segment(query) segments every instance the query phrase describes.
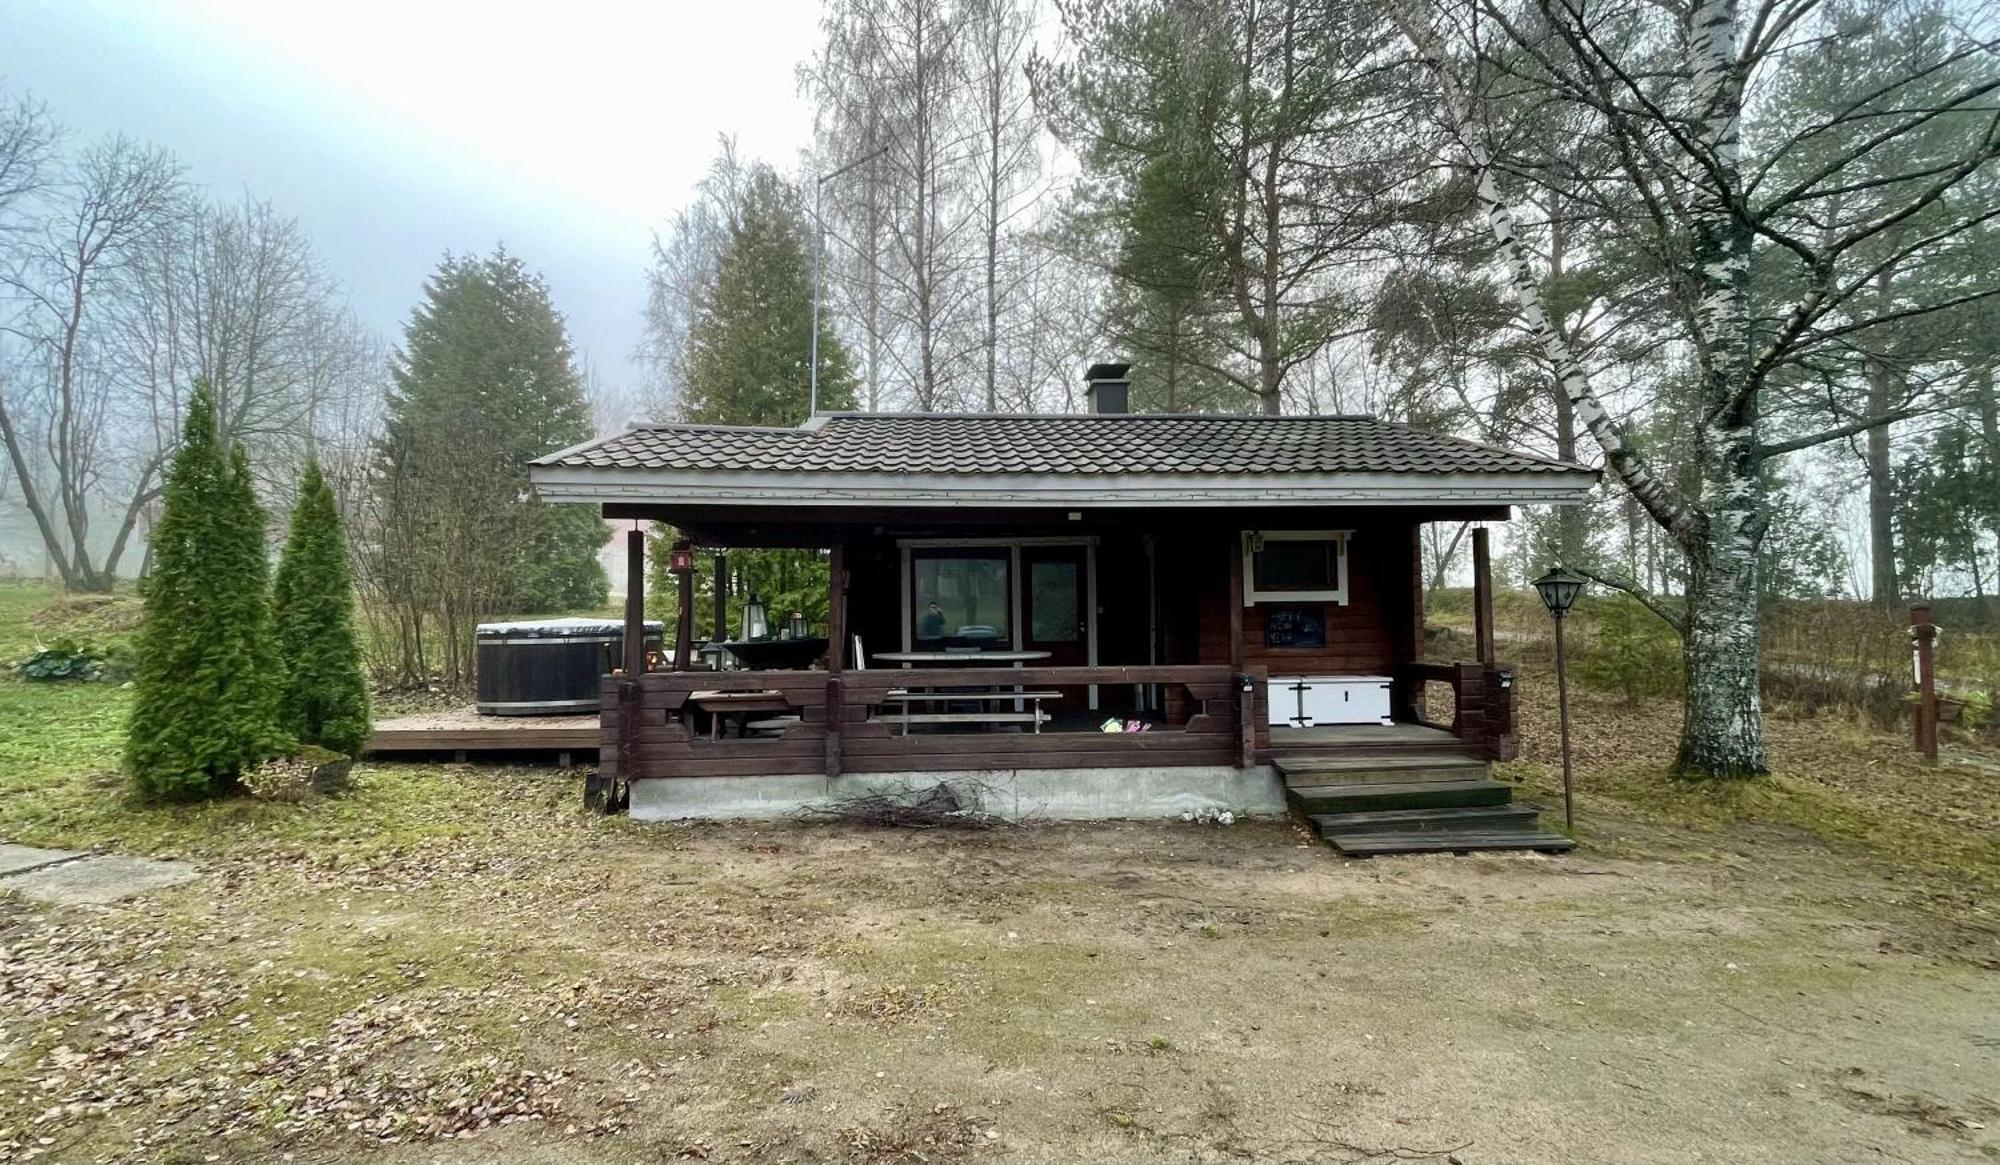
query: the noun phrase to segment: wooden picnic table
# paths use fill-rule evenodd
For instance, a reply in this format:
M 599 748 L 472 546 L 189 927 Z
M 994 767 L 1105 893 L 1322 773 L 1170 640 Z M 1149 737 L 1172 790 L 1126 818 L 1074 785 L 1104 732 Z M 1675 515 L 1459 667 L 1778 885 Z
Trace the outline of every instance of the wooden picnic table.
M 1037 734 L 1050 716 L 1041 706 L 1042 700 L 1059 699 L 1062 693 L 1055 690 L 1023 690 L 1017 687 L 983 691 L 958 688 L 925 690 L 895 689 L 885 693 L 885 702 L 901 704 L 901 711 L 893 721 L 901 726 L 901 734 L 907 736 L 913 724 L 976 723 L 981 724 L 1032 723 Z M 968 712 L 953 712 L 948 709 L 952 703 L 981 704 L 997 701 L 1028 705 L 1025 709 L 981 708 Z M 942 704 L 946 709 L 934 712 L 913 712 L 912 707 L 919 704 Z
M 1032 724 L 1036 734 L 1049 717 L 1041 705 L 1043 700 L 1059 698 L 1059 692 L 1026 691 L 996 678 L 995 684 L 983 687 L 919 688 L 916 684 L 889 692 L 885 702 L 900 704 L 900 712 L 892 717 L 906 736 L 913 725 L 976 724 L 992 727 L 1004 724 Z M 1007 650 L 999 651 L 918 651 L 877 653 L 875 660 L 911 668 L 917 665 L 1015 667 L 1049 658 L 1051 652 L 1036 650 Z M 941 704 L 941 711 L 913 712 L 914 704 Z M 952 703 L 977 705 L 971 711 L 951 711 Z M 984 706 L 991 703 L 1014 704 L 1015 708 Z
M 708 713 L 711 717 L 710 739 L 720 739 L 722 724 L 725 716 L 734 714 L 747 720 L 748 714 L 762 712 L 791 712 L 793 706 L 783 693 L 769 689 L 741 691 L 701 690 L 688 693 L 687 705 Z

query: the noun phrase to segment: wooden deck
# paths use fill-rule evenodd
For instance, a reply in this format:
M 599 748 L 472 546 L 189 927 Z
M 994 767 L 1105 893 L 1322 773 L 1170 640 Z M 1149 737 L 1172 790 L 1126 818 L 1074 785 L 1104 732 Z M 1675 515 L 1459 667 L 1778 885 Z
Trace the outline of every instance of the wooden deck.
M 469 706 L 442 712 L 377 720 L 364 753 L 370 755 L 449 752 L 456 754 L 530 751 L 596 754 L 603 734 L 599 714 L 528 717 L 487 716 L 478 714 Z

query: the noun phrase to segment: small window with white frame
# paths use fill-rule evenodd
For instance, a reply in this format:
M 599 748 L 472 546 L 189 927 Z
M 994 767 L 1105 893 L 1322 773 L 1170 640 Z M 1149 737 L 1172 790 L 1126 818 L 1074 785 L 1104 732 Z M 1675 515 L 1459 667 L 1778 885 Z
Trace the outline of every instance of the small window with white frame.
M 1242 538 L 1245 607 L 1262 602 L 1326 601 L 1346 605 L 1348 601 L 1348 546 L 1350 531 L 1245 531 Z

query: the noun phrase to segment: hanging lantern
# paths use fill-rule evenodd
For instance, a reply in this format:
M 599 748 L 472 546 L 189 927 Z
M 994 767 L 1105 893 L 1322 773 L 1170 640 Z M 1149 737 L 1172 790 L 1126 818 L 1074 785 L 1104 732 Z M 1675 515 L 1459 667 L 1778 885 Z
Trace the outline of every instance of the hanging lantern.
M 740 638 L 745 641 L 756 641 L 768 639 L 771 635 L 766 606 L 753 592 L 745 604 L 743 612 Z
M 787 638 L 796 640 L 806 638 L 809 634 L 810 628 L 803 613 L 798 611 L 793 611 L 788 619 L 787 632 Z
M 673 544 L 669 551 L 668 572 L 677 575 L 690 575 L 694 569 L 694 553 L 690 543 L 686 540 L 680 540 Z
M 1532 583 L 1551 615 L 1557 619 L 1563 618 L 1568 612 L 1587 580 L 1558 566 Z

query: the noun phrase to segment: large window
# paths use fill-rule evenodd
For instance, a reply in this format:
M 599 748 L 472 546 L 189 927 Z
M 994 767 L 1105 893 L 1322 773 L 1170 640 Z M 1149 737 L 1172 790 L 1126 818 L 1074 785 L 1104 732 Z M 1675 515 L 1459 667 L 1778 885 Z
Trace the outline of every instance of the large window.
M 954 648 L 1005 649 L 1011 645 L 1011 552 L 1003 548 L 993 551 L 951 549 L 914 551 L 912 558 L 912 638 L 917 650 L 945 650 Z
M 1313 600 L 1347 603 L 1348 531 L 1251 531 L 1243 535 L 1245 606 L 1261 602 Z

